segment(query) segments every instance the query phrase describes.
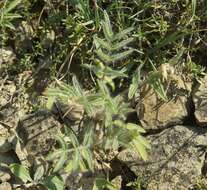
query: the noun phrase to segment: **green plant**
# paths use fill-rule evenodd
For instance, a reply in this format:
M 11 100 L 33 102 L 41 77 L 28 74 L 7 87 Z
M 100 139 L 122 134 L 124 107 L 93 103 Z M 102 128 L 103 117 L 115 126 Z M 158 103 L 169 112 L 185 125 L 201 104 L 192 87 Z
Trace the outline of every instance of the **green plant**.
M 93 142 L 92 129 L 93 125 L 89 122 L 87 127 L 86 125 L 86 130 L 84 134 L 85 135 L 82 143 L 80 144 L 78 139 L 74 133 L 68 128 L 65 127 L 65 134 L 62 136 L 57 137 L 57 140 L 60 148 L 54 151 L 50 154 L 47 156 L 47 160 L 52 161 L 55 159 L 59 160 L 55 163 L 54 171 L 56 172 L 63 168 L 63 167 L 66 162 L 67 166 L 64 169 L 68 172 L 80 170 L 81 171 L 85 171 L 89 168 L 92 172 L 93 170 L 93 165 L 92 163 L 93 161 L 91 149 L 91 145 Z M 69 158 L 70 160 L 67 159 Z
M 109 181 L 101 178 L 97 178 L 94 183 L 93 189 L 91 190 L 104 190 L 106 188 L 110 190 L 117 190 L 117 187 L 114 185 Z
M 74 0 L 73 3 L 75 6 L 77 11 L 77 15 L 76 15 L 77 17 L 83 25 L 87 27 L 88 25 L 90 26 L 91 24 L 97 26 L 95 27 L 99 27 L 99 12 L 96 4 L 94 0 L 94 6 L 93 4 L 95 11 L 92 11 L 91 7 L 90 6 L 90 1 L 88 0 Z
M 103 62 L 107 64 L 111 64 L 116 62 L 126 57 L 131 54 L 134 50 L 132 49 L 127 50 L 120 52 L 120 49 L 126 48 L 127 45 L 135 39 L 131 38 L 123 39 L 124 38 L 133 30 L 133 27 L 129 28 L 126 29 L 116 34 L 113 32 L 109 17 L 107 13 L 105 11 L 104 13 L 104 20 L 102 23 L 104 35 L 105 39 L 104 40 L 96 36 L 94 36 L 94 42 L 96 47 L 96 51 L 95 51 L 98 56 Z
M 132 81 L 129 87 L 128 96 L 129 99 L 132 99 L 137 91 L 138 90 L 141 76 L 141 70 L 143 66 L 143 62 L 135 71 L 132 78 Z
M 104 39 L 100 38 L 96 35 L 94 35 L 94 38 L 95 52 L 97 56 L 98 57 L 94 59 L 94 64 L 92 65 L 87 64 L 83 64 L 84 67 L 89 69 L 94 72 L 95 75 L 100 79 L 104 81 L 111 86 L 114 91 L 115 87 L 113 81 L 115 78 L 122 77 L 127 77 L 127 76 L 124 72 L 128 71 L 127 70 L 124 66 L 124 69 L 119 66 L 114 67 L 116 68 L 120 68 L 119 70 L 117 69 L 113 69 L 112 64 L 117 64 L 117 61 L 124 59 L 130 55 L 134 50 L 135 49 L 126 49 L 128 44 L 132 42 L 135 39 L 131 37 L 128 37 L 128 34 L 133 31 L 133 27 L 128 28 L 117 33 L 113 32 L 109 17 L 106 11 L 104 11 L 104 19 L 102 22 L 102 27 L 104 35 Z
M 2 55 L 3 53 L 2 49 L 8 37 L 7 36 L 6 29 L 16 30 L 12 22 L 14 19 L 21 18 L 21 15 L 11 12 L 20 4 L 21 0 L 16 0 L 10 1 L 6 0 L 0 3 L 0 38 L 1 44 L 0 50 Z M 1 60 L 0 63 L 0 70 L 2 66 Z
M 93 160 L 97 159 L 97 155 L 105 155 L 104 157 L 118 150 L 121 147 L 134 149 L 145 161 L 147 158 L 147 154 L 146 150 L 150 148 L 149 142 L 145 138 L 140 135 L 146 131 L 137 125 L 132 123 L 125 123 L 126 115 L 133 110 L 129 106 L 129 104 L 123 102 L 123 98 L 119 96 L 112 98 L 106 84 L 98 80 L 98 89 L 96 93 L 85 93 L 81 88 L 75 76 L 73 79 L 73 86 L 67 85 L 58 81 L 58 86 L 55 88 L 48 88 L 45 94 L 48 98 L 49 106 L 50 108 L 55 101 L 68 102 L 68 106 L 72 102 L 74 104 L 83 106 L 84 110 L 83 122 L 81 126 L 82 138 L 70 128 L 66 128 L 65 134 L 61 137 L 57 137 L 60 144 L 59 148 L 48 156 L 48 160 L 58 160 L 55 165 L 55 171 L 57 171 L 66 165 L 65 169 L 69 172 L 76 170 L 82 171 L 89 170 L 93 171 Z
M 21 15 L 16 13 L 12 13 L 12 12 L 17 6 L 18 5 L 21 3 L 21 0 L 13 0 L 11 1 L 5 0 L 1 9 L 0 10 L 1 14 L 0 12 L 0 29 L 4 29 L 8 28 L 14 30 L 15 30 L 15 28 L 13 24 L 12 23 L 13 20 L 17 18 L 21 18 Z
M 141 184 L 141 180 L 140 179 L 136 179 L 136 181 L 128 183 L 127 186 L 131 187 L 136 190 L 141 190 L 142 188 Z
M 205 74 L 204 70 L 205 72 L 205 68 L 200 65 L 199 65 L 192 61 L 190 57 L 188 55 L 188 60 L 186 61 L 188 61 L 186 65 L 186 68 L 187 72 L 191 73 L 194 77 L 198 77 L 199 75 L 203 75 Z
M 46 189 L 51 190 L 62 190 L 64 189 L 64 185 L 63 181 L 60 176 L 59 176 L 55 174 L 45 176 L 45 174 L 44 167 L 41 165 L 37 168 L 35 173 L 33 177 L 31 177 L 31 175 L 29 171 L 25 166 L 18 164 L 11 164 L 10 167 L 11 172 L 22 181 L 22 184 L 18 186 L 26 188 L 32 188 L 40 186 L 44 186 Z
M 136 124 L 126 122 L 127 114 L 133 110 L 121 95 L 113 95 L 128 90 L 128 99 L 132 100 L 143 84 L 148 84 L 163 101 L 168 101 L 166 83 L 170 83 L 170 79 L 166 77 L 164 70 L 159 70 L 160 66 L 170 64 L 174 69 L 178 69 L 182 74 L 198 79 L 205 74 L 206 46 L 207 36 L 205 22 L 207 18 L 207 1 L 203 0 L 198 1 L 194 0 L 148 1 L 134 0 L 130 1 L 122 0 L 90 0 L 69 0 L 65 1 L 41 0 L 2 0 L 0 4 L 0 25 L 2 48 L 12 47 L 17 57 L 17 62 L 10 68 L 15 75 L 28 70 L 34 73 L 31 77 L 38 75 L 41 69 L 49 70 L 52 76 L 58 78 L 56 86 L 48 88 L 46 92 L 48 99 L 47 105 L 49 109 L 56 100 L 60 101 L 69 107 L 67 113 L 72 112 L 70 108 L 76 106 L 84 109 L 79 122 L 79 134 L 70 126 L 66 126 L 62 135 L 55 137 L 59 145 L 47 156 L 47 161 L 54 162 L 53 171 L 37 180 L 33 179 L 33 174 L 26 169 L 20 169 L 25 166 L 15 166 L 11 167 L 15 175 L 23 179 L 25 185 L 29 186 L 43 184 L 45 179 L 59 183 L 53 172 L 57 174 L 63 169 L 69 172 L 90 170 L 95 172 L 95 167 L 93 161 L 97 160 L 103 163 L 108 162 L 111 155 L 121 148 L 134 148 L 143 159 L 147 159 L 146 151 L 150 148 L 149 144 L 142 135 L 145 131 Z M 18 37 L 27 37 L 27 32 L 20 22 L 14 22 L 19 18 L 28 26 L 34 30 L 27 40 L 32 41 L 28 49 L 21 45 L 17 47 Z M 94 188 L 114 188 L 107 179 L 97 179 Z M 71 85 L 67 85 L 73 75 L 78 76 L 79 82 L 74 76 Z M 48 34 L 54 34 L 53 39 L 48 43 Z M 140 189 L 140 182 L 136 181 L 133 185 Z M 15 27 L 19 28 L 16 33 Z M 22 171 L 17 174 L 16 170 Z M 48 187 L 53 183 L 49 182 Z M 22 14 L 18 14 L 20 9 Z M 23 175 L 19 173 L 29 173 Z

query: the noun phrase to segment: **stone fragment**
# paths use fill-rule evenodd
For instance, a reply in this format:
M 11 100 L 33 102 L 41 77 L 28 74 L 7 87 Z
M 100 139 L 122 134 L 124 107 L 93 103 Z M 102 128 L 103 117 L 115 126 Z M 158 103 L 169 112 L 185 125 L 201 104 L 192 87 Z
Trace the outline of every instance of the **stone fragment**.
M 10 180 L 11 178 L 11 177 L 10 173 L 3 168 L 0 168 L 0 181 L 2 182 L 6 182 Z
M 0 51 L 0 58 L 1 56 L 0 62 L 1 67 L 3 65 L 1 64 L 6 64 L 7 66 L 12 64 L 16 58 L 16 56 L 11 48 L 7 47 L 8 48 L 3 48 L 5 49 L 1 48 Z
M 6 48 L 0 48 L 0 77 L 6 69 L 7 68 L 13 64 L 16 59 L 16 56 L 13 50 L 11 49 L 13 48 L 8 47 Z
M 3 153 L 8 151 L 11 150 L 11 143 L 9 141 L 9 136 L 10 138 L 11 134 L 9 134 L 9 132 L 7 128 L 0 124 L 0 153 Z
M 177 76 L 176 78 L 177 80 L 176 85 L 170 85 L 167 91 L 168 91 L 168 96 L 169 100 L 166 102 L 160 99 L 158 96 L 151 87 L 146 85 L 142 89 L 141 87 L 140 97 L 138 101 L 138 103 L 136 107 L 138 117 L 142 125 L 145 129 L 153 129 L 162 128 L 175 125 L 182 124 L 188 116 L 190 111 L 190 98 L 191 83 L 189 82 L 185 82 L 181 77 Z
M 122 180 L 123 180 L 121 175 L 120 175 L 118 176 L 117 176 L 111 181 L 113 185 L 115 185 L 118 190 L 121 190 L 122 184 Z
M 21 140 L 21 144 L 15 143 L 15 146 L 16 144 L 15 150 L 18 157 L 20 161 L 27 160 L 32 165 L 34 164 L 35 160 L 36 159 L 41 156 L 46 156 L 49 152 L 55 146 L 56 142 L 56 135 L 60 134 L 61 124 L 57 121 L 55 119 L 51 113 L 45 110 L 39 110 L 39 111 L 32 113 L 34 114 L 26 115 L 24 119 L 23 117 L 19 123 L 18 128 L 17 126 L 16 131 L 18 135 Z
M 152 149 L 149 152 L 149 156 L 147 161 L 145 162 L 140 159 L 134 151 L 130 150 L 124 150 L 118 155 L 118 159 L 123 162 L 141 179 L 146 182 L 147 190 L 176 190 L 178 189 L 185 190 L 192 186 L 196 181 L 203 174 L 202 171 L 203 165 L 205 162 L 205 147 L 207 143 L 207 129 L 183 126 L 177 126 L 163 130 L 161 133 L 149 136 L 148 138 L 151 142 Z
M 207 126 L 207 76 L 205 76 L 195 88 L 192 94 L 193 98 L 193 102 L 195 107 L 195 113 L 194 113 L 196 121 L 199 126 Z
M 0 190 L 12 190 L 12 188 L 10 184 L 11 183 L 5 182 L 4 182 L 0 184 Z

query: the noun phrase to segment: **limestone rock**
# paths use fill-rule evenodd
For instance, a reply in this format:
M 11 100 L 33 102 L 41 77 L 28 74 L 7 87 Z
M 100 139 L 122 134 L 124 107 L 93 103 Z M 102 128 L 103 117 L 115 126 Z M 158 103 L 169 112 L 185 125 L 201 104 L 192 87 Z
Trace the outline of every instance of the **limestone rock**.
M 205 159 L 205 152 L 202 152 L 202 147 L 205 147 L 207 143 L 207 131 L 206 129 L 191 127 L 180 126 L 176 126 L 171 128 L 166 129 L 158 134 L 152 135 L 148 137 L 151 142 L 152 149 L 149 152 L 149 159 L 145 162 L 140 159 L 134 151 L 130 150 L 124 150 L 118 155 L 118 159 L 126 164 L 135 174 L 146 182 L 147 182 L 147 190 L 175 190 L 179 189 L 184 190 L 188 189 L 202 174 L 202 170 Z
M 158 96 L 151 87 L 147 86 L 146 86 L 141 89 L 140 96 L 138 103 L 136 107 L 138 117 L 142 125 L 145 129 L 153 129 L 166 127 L 174 125 L 183 124 L 184 120 L 188 117 L 190 109 L 189 93 L 191 89 L 191 84 L 192 83 L 183 81 L 181 77 L 177 76 L 177 85 L 170 85 L 168 91 L 168 95 L 169 99 L 166 103 L 158 97 Z
M 5 76 L 5 79 L 1 79 L 1 75 L 0 77 L 0 81 L 1 85 L 0 90 L 0 121 L 14 129 L 17 124 L 19 119 L 28 112 L 29 108 L 28 103 L 28 94 L 24 93 L 24 92 L 22 89 L 20 90 L 12 79 L 7 79 Z
M 7 170 L 2 167 L 0 169 L 0 181 L 2 182 L 6 182 L 10 180 L 11 179 L 11 175 L 10 174 Z
M 9 135 L 9 130 L 7 128 L 0 124 L 0 153 L 3 153 L 8 151 L 11 150 L 11 143 L 9 141 L 10 133 Z
M 195 115 L 196 121 L 199 126 L 207 126 L 207 76 L 205 76 L 196 87 L 193 92 L 193 100 L 195 108 Z
M 61 124 L 57 121 L 56 121 L 51 113 L 45 110 L 40 110 L 32 114 L 25 116 L 25 118 L 21 119 L 21 120 L 16 130 L 21 140 L 21 144 L 15 143 L 16 145 L 16 150 L 15 148 L 16 153 L 20 160 L 20 161 L 23 160 L 27 159 L 31 165 L 33 165 L 35 160 L 36 159 L 40 156 L 44 156 L 48 154 L 51 149 L 54 148 L 56 141 L 55 139 L 56 135 L 60 134 Z
M 5 182 L 4 182 L 0 184 L 0 190 L 12 190 L 12 188 L 10 184 L 11 183 Z
M 121 175 L 117 176 L 111 181 L 113 185 L 115 185 L 116 186 L 118 190 L 121 190 L 122 184 L 122 182 L 123 180 Z
M 10 66 L 13 64 L 14 64 L 15 59 L 16 61 L 16 56 L 13 50 L 11 49 L 13 48 L 8 47 L 6 48 L 0 48 L 0 75 L 2 75 L 5 70 Z
M 73 190 L 92 190 L 93 188 L 94 183 L 97 177 L 98 178 L 103 178 L 105 177 L 104 174 L 99 171 L 100 172 L 96 172 L 93 174 L 90 172 L 83 173 L 79 173 L 75 172 L 69 175 L 68 174 L 64 177 L 67 177 L 63 180 L 65 180 L 65 185 L 68 189 Z
M 11 48 L 7 48 L 3 49 L 1 47 L 0 52 L 0 58 L 1 56 L 0 63 L 1 67 L 3 65 L 1 64 L 6 64 L 7 66 L 12 64 L 16 58 L 16 56 Z

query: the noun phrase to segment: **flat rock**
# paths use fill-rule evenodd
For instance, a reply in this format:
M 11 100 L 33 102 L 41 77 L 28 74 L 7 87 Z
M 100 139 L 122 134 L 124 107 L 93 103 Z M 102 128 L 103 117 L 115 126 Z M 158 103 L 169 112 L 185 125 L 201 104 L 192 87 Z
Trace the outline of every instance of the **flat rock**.
M 195 107 L 195 111 L 194 113 L 196 120 L 197 124 L 200 126 L 207 126 L 207 76 L 205 76 L 195 88 L 192 94 L 193 98 L 193 102 Z
M 0 184 L 0 190 L 12 190 L 12 185 L 11 187 L 10 183 L 6 182 L 4 182 Z
M 140 159 L 134 151 L 130 150 L 125 150 L 120 153 L 117 158 L 122 162 L 123 162 L 141 179 L 146 182 L 147 190 L 177 190 L 177 189 L 181 190 L 188 189 L 202 175 L 202 170 L 205 163 L 205 152 L 206 151 L 202 152 L 202 147 L 205 147 L 207 143 L 207 130 L 205 129 L 192 127 L 177 126 L 163 130 L 161 133 L 149 136 L 148 138 L 151 142 L 152 149 L 149 152 L 149 159 L 145 162 Z
M 10 180 L 11 178 L 11 176 L 8 170 L 10 170 L 8 168 L 4 167 L 0 167 L 0 181 L 2 182 L 6 182 Z
M 28 104 L 28 99 L 29 95 L 25 93 L 22 89 L 18 89 L 17 85 L 15 83 L 12 79 L 1 79 L 1 75 L 0 77 L 0 81 L 1 85 L 0 90 L 0 121 L 14 129 L 17 124 L 19 119 L 25 115 L 28 112 L 29 108 Z
M 40 156 L 46 156 L 56 143 L 56 135 L 60 134 L 61 124 L 57 121 L 55 119 L 51 113 L 45 110 L 40 110 L 32 114 L 28 115 L 27 115 L 20 121 L 18 126 L 16 130 L 22 143 L 18 145 L 17 143 L 16 146 L 16 150 L 15 148 L 16 153 L 20 160 L 25 160 L 25 156 L 29 163 L 33 164 L 36 158 Z
M 185 82 L 181 77 L 177 76 L 177 81 L 178 81 L 176 85 L 170 85 L 168 90 L 168 94 L 169 100 L 166 102 L 160 99 L 158 96 L 150 86 L 146 86 L 142 88 L 141 87 L 140 97 L 138 101 L 138 103 L 136 107 L 137 114 L 142 126 L 146 129 L 151 129 L 164 128 L 170 126 L 181 124 L 185 121 L 189 114 L 190 110 L 190 98 L 191 83 L 189 82 Z

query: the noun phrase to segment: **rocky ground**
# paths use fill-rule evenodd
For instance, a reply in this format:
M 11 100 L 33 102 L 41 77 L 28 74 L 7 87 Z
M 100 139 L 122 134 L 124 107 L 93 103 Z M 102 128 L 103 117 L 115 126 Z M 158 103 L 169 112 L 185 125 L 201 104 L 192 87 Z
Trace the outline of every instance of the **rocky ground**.
M 149 161 L 144 162 L 139 159 L 134 152 L 128 150 L 121 152 L 118 156 L 118 160 L 125 163 L 129 168 L 147 184 L 145 188 L 150 190 L 159 189 L 163 190 L 182 189 L 192 189 L 194 188 L 193 184 L 199 183 L 199 180 L 206 177 L 206 154 L 207 135 L 206 124 L 207 119 L 206 114 L 206 103 L 207 77 L 205 77 L 194 85 L 192 81 L 186 81 L 180 77 L 177 77 L 177 85 L 168 90 L 171 95 L 176 94 L 169 101 L 164 103 L 160 101 L 155 93 L 151 89 L 140 91 L 144 94 L 137 105 L 137 114 L 140 121 L 143 126 L 149 130 L 148 137 L 152 145 L 152 148 L 150 152 Z
M 55 173 L 64 180 L 65 190 L 91 190 L 96 177 L 101 177 L 116 184 L 119 190 L 207 190 L 207 104 L 206 45 L 207 37 L 206 32 L 207 4 L 205 0 L 142 1 L 80 0 L 67 1 L 59 0 L 0 0 L 0 147 L 0 190 L 19 190 L 23 189 L 40 190 L 45 190 L 36 179 L 36 184 L 25 183 L 12 173 L 10 165 L 15 163 L 28 168 L 30 173 L 34 178 L 36 170 L 42 172 L 41 181 Z M 46 95 L 45 90 L 57 79 L 71 84 L 75 75 L 82 86 L 78 89 L 83 92 L 83 96 L 100 88 L 99 81 L 106 83 L 109 88 L 108 96 L 120 95 L 122 100 L 129 104 L 134 110 L 124 121 L 140 125 L 145 131 L 144 136 L 150 141 L 151 147 L 148 151 L 148 158 L 145 162 L 131 149 L 123 149 L 123 140 L 121 146 L 117 145 L 117 150 L 111 153 L 110 142 L 107 148 L 90 157 L 96 167 L 94 172 L 79 173 L 75 171 L 70 176 L 62 168 L 53 173 L 54 160 L 46 161 L 45 157 L 58 147 L 56 136 L 62 132 L 65 125 L 70 127 L 76 136 L 85 129 L 80 130 L 86 114 L 83 105 L 69 100 L 70 104 L 56 101 L 50 110 L 46 109 Z M 98 122 L 103 123 L 105 115 L 100 120 L 97 116 L 102 115 L 103 109 L 94 116 L 94 131 L 99 133 L 96 137 L 104 139 L 105 124 L 101 129 Z M 143 137 L 144 150 L 148 148 Z M 119 113 L 110 118 L 114 121 Z M 48 190 L 59 190 L 55 186 Z M 67 162 L 72 157 L 66 155 Z
M 164 190 L 189 189 L 195 189 L 197 184 L 204 183 L 207 176 L 207 131 L 206 127 L 207 123 L 207 108 L 206 104 L 207 90 L 207 76 L 196 83 L 177 76 L 176 83 L 170 83 L 168 92 L 170 99 L 166 102 L 160 101 L 156 94 L 147 86 L 143 87 L 139 93 L 139 99 L 136 100 L 137 119 L 147 131 L 147 137 L 151 143 L 151 149 L 149 152 L 149 159 L 145 162 L 140 159 L 135 152 L 128 150 L 121 151 L 111 164 L 113 171 L 113 177 L 122 190 L 123 183 L 126 183 L 127 174 L 132 179 L 138 178 L 142 186 L 148 190 Z M 33 103 L 41 100 L 36 99 L 29 93 L 25 87 L 25 76 L 27 79 L 28 74 L 24 76 L 19 75 L 12 78 L 6 77 L 1 77 L 0 96 L 0 161 L 1 165 L 0 170 L 0 179 L 1 181 L 0 190 L 8 190 L 14 188 L 19 181 L 13 176 L 8 168 L 9 164 L 14 163 L 21 163 L 30 167 L 35 167 L 39 160 L 51 150 L 54 143 L 54 135 L 58 133 L 61 129 L 61 125 L 57 112 L 52 113 L 42 108 L 42 110 L 35 110 Z M 91 175 L 81 178 L 82 183 L 92 180 Z M 77 189 L 77 185 L 73 185 L 68 182 L 71 189 Z

